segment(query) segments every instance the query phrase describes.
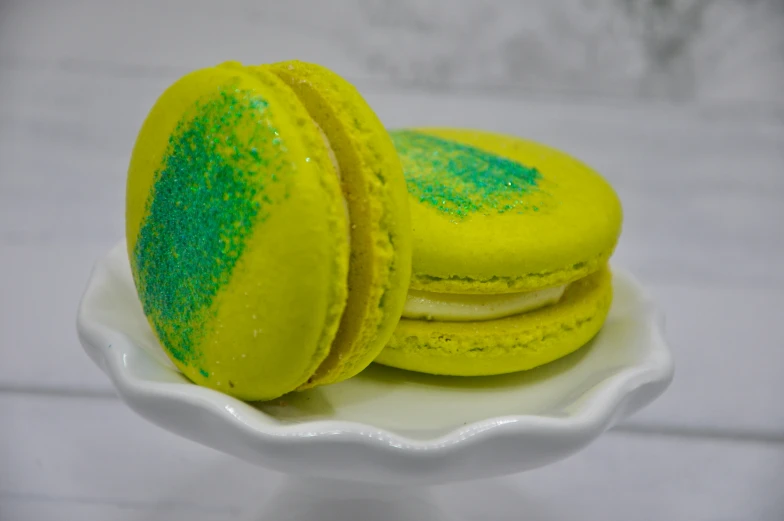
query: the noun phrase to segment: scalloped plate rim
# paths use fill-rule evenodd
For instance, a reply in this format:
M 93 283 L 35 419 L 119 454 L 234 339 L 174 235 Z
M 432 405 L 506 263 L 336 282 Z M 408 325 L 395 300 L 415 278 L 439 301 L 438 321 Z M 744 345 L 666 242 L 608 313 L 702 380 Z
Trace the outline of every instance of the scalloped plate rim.
M 129 349 L 105 349 L 98 346 L 117 343 L 117 335 L 134 350 L 143 351 L 123 333 L 93 321 L 87 314 L 85 303 L 90 297 L 107 259 L 108 253 L 97 261 L 90 276 L 87 288 L 79 305 L 77 328 L 82 345 L 89 356 L 110 378 L 123 401 L 144 416 L 143 411 L 138 410 L 139 402 L 151 397 L 172 402 L 185 401 L 222 420 L 243 430 L 269 445 L 326 441 L 330 443 L 338 441 L 359 442 L 394 451 L 444 452 L 482 442 L 492 437 L 511 435 L 543 435 L 579 431 L 593 433 L 586 437 L 585 444 L 613 425 L 619 412 L 638 389 L 650 384 L 658 384 L 662 387 L 653 399 L 662 393 L 672 379 L 674 367 L 672 356 L 663 335 L 663 315 L 651 305 L 651 299 L 636 279 L 624 270 L 613 266 L 613 277 L 623 277 L 636 290 L 641 300 L 649 304 L 646 313 L 657 349 L 645 357 L 647 364 L 629 367 L 609 376 L 592 388 L 592 395 L 577 414 L 564 417 L 533 415 L 513 415 L 495 416 L 469 423 L 440 436 L 426 440 L 410 438 L 370 424 L 346 420 L 314 420 L 296 424 L 266 425 L 253 416 L 266 414 L 240 400 L 214 390 L 187 383 L 157 382 L 138 378 L 128 370 L 124 360 Z M 237 408 L 246 412 L 243 416 L 231 411 Z

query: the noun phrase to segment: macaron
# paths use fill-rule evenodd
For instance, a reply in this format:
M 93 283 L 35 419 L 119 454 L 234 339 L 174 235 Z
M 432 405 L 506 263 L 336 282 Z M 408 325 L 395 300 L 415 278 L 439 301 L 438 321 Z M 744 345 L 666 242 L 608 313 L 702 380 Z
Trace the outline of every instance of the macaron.
M 612 278 L 607 264 L 621 232 L 622 212 L 620 201 L 611 186 L 596 171 L 565 153 L 548 146 L 510 136 L 461 129 L 404 129 L 390 132 L 401 161 L 408 186 L 414 243 L 411 285 L 401 320 L 377 363 L 427 373 L 449 375 L 491 375 L 530 369 L 562 357 L 581 347 L 597 334 L 606 318 L 612 299 Z
M 142 126 L 132 152 L 127 181 L 126 232 L 128 257 L 142 308 L 159 343 L 180 371 L 192 381 L 248 401 L 273 399 L 291 391 L 337 382 L 355 375 L 372 362 L 388 340 L 401 315 L 410 276 L 412 239 L 405 181 L 391 138 L 355 88 L 331 71 L 317 65 L 295 61 L 248 67 L 232 62 L 192 72 L 172 84 L 155 103 Z

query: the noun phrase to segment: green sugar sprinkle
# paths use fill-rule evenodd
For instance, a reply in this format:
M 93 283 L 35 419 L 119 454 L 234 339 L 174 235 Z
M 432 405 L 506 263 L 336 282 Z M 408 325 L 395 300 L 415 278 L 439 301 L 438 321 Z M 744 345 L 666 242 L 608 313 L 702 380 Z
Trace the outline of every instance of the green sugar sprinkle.
M 491 210 L 500 213 L 516 210 L 521 212 L 530 208 L 522 198 L 534 190 L 541 175 L 536 169 L 468 145 L 415 131 L 403 130 L 389 132 L 401 160 L 409 192 L 421 202 L 428 204 L 447 214 L 462 218 L 476 212 L 486 213 Z
M 284 160 L 286 149 L 277 131 L 270 123 L 270 108 L 265 100 L 251 93 L 227 87 L 210 97 L 197 102 L 179 122 L 171 136 L 161 165 L 156 173 L 152 194 L 148 199 L 146 217 L 141 226 L 133 257 L 141 283 L 139 291 L 145 313 L 150 317 L 164 347 L 177 359 L 184 363 L 192 362 L 201 354 L 193 350 L 209 315 L 212 302 L 219 289 L 228 282 L 253 226 L 266 220 L 274 204 L 288 197 L 286 177 L 292 170 Z

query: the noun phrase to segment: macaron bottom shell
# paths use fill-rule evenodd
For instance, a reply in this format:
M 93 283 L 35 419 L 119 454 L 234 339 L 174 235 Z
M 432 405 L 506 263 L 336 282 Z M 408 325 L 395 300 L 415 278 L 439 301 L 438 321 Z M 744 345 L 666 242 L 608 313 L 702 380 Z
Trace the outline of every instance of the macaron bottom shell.
M 350 258 L 347 285 L 350 290 L 341 323 L 329 354 L 316 371 L 300 389 L 335 383 L 354 376 L 370 364 L 384 347 L 398 322 L 406 297 L 411 271 L 411 231 L 406 184 L 394 146 L 385 128 L 355 88 L 336 74 L 320 66 L 294 61 L 267 66 L 292 89 L 324 134 L 337 164 L 350 224 Z
M 405 319 L 401 320 L 390 341 L 375 362 L 398 368 L 439 375 L 474 376 L 502 374 L 531 369 L 567 355 L 588 343 L 600 330 L 609 311 L 612 298 L 612 283 L 609 268 L 605 268 L 570 284 L 560 301 L 556 304 L 533 311 L 495 320 L 468 322 L 449 322 Z

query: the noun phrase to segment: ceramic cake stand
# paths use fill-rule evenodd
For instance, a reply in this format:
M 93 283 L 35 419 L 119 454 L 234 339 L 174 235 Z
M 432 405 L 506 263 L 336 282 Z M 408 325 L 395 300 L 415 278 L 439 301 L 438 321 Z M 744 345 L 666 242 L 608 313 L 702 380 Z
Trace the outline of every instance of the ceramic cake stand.
M 313 487 L 312 479 L 324 480 L 317 488 L 329 496 L 349 493 L 363 497 L 373 496 L 371 484 L 433 484 L 518 473 L 554 463 L 582 449 L 613 425 L 651 402 L 665 390 L 673 375 L 673 360 L 662 334 L 662 321 L 651 300 L 631 275 L 614 267 L 614 301 L 605 326 L 591 343 L 565 358 L 530 371 L 501 376 L 464 378 L 430 376 L 373 365 L 358 376 L 339 384 L 291 394 L 273 402 L 247 403 L 189 382 L 166 357 L 145 320 L 133 283 L 123 242 L 97 262 L 78 311 L 78 330 L 81 341 L 90 358 L 108 375 L 123 401 L 141 416 L 167 430 L 246 461 L 297 477 L 292 487 Z

